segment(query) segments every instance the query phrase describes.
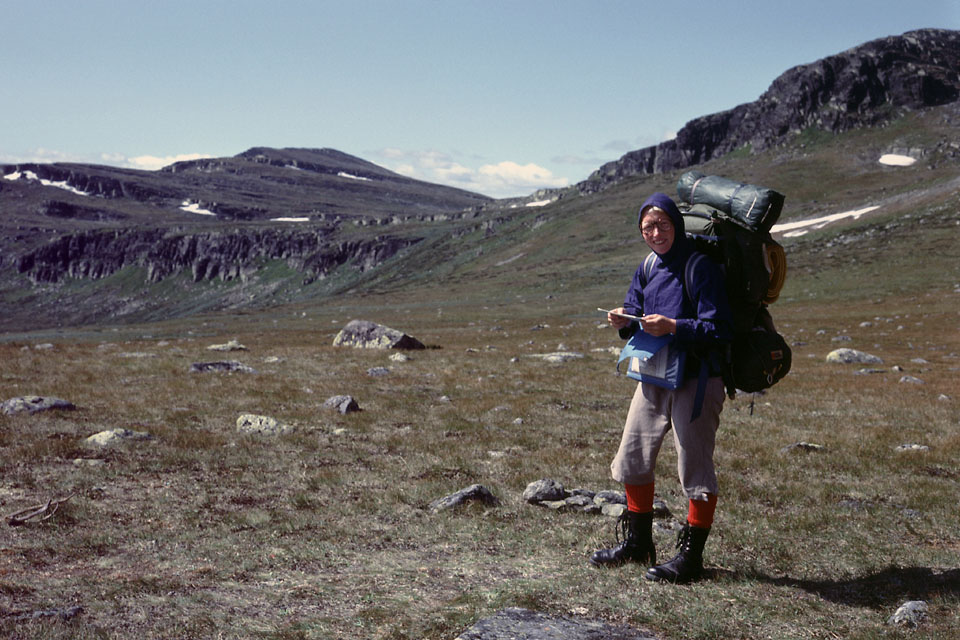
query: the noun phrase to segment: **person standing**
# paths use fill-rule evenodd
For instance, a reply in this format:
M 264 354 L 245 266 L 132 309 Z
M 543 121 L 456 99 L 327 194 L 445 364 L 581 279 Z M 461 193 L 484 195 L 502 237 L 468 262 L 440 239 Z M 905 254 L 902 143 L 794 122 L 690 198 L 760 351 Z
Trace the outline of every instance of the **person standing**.
M 642 382 L 638 383 L 627 416 L 619 448 L 611 464 L 611 477 L 624 485 L 628 507 L 620 523 L 622 534 L 616 547 L 596 551 L 589 559 L 594 566 L 618 566 L 628 562 L 646 563 L 645 579 L 681 583 L 697 580 L 703 572 L 703 550 L 713 522 L 719 489 L 713 459 L 716 433 L 725 396 L 720 366 L 723 346 L 731 339 L 732 320 L 721 271 L 710 259 L 697 260 L 687 274 L 687 263 L 695 252 L 691 241 L 686 237 L 683 218 L 674 201 L 662 193 L 654 193 L 640 207 L 638 222 L 642 237 L 656 256 L 647 278 L 640 264 L 628 289 L 623 306 L 608 313 L 607 320 L 627 340 L 640 329 L 656 337 L 672 335 L 673 346 L 686 352 L 683 382 L 675 391 Z M 678 475 L 689 505 L 686 522 L 678 535 L 677 554 L 670 560 L 658 565 L 652 531 L 655 462 L 663 440 L 672 427 L 678 459 Z M 639 321 L 623 317 L 623 313 L 640 317 Z

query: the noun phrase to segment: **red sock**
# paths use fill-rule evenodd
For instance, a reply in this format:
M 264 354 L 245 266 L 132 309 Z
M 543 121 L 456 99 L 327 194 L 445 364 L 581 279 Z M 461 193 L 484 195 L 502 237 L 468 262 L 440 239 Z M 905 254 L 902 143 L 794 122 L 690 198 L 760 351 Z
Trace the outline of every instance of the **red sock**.
M 717 495 L 713 494 L 707 494 L 707 500 L 689 500 L 689 507 L 687 521 L 690 525 L 699 528 L 710 528 L 713 522 L 717 501 Z
M 654 483 L 650 483 L 643 485 L 638 485 L 624 484 L 627 502 L 627 510 L 638 513 L 648 513 L 653 511 L 654 491 Z

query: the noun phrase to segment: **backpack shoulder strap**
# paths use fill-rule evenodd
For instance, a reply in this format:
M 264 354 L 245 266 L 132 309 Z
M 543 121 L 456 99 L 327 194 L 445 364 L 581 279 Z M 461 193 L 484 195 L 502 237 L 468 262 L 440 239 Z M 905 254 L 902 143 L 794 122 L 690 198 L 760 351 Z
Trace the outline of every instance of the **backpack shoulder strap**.
M 649 282 L 657 255 L 655 252 L 651 251 L 645 258 L 641 266 L 641 285 L 644 286 Z
M 693 302 L 693 300 L 689 284 L 693 281 L 693 277 L 698 264 L 704 259 L 709 259 L 704 253 L 698 252 L 693 252 L 687 261 L 684 270 L 684 283 L 683 288 L 688 300 Z

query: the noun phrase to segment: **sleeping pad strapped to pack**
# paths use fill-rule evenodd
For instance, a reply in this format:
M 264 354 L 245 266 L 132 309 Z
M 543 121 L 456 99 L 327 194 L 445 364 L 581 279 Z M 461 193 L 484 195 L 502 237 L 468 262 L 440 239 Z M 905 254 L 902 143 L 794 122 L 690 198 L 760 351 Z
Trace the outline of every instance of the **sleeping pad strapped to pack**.
M 772 239 L 769 230 L 779 217 L 785 197 L 773 190 L 691 171 L 682 175 L 676 187 L 682 200 L 694 206 L 683 212 L 686 231 L 697 249 L 722 267 L 733 318 L 734 339 L 727 360 L 725 383 L 731 398 L 736 389 L 748 392 L 756 392 L 770 387 L 787 374 L 791 365 L 791 349 L 776 329 L 766 307 L 777 299 L 786 275 L 786 261 L 782 246 Z

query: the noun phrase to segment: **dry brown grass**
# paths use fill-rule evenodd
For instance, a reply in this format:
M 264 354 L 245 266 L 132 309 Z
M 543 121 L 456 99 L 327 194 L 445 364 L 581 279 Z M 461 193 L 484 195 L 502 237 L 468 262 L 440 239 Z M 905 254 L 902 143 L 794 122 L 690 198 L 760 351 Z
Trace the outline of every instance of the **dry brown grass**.
M 708 544 L 709 579 L 686 588 L 647 584 L 639 566 L 599 572 L 584 562 L 590 552 L 612 541 L 613 523 L 599 516 L 553 512 L 522 503 L 525 484 L 549 476 L 569 487 L 614 488 L 608 469 L 629 400 L 631 383 L 613 375 L 614 356 L 591 350 L 620 344 L 611 330 L 596 328 L 600 317 L 579 311 L 596 305 L 597 292 L 579 291 L 532 309 L 510 297 L 501 305 L 452 304 L 443 308 L 391 298 L 357 300 L 358 314 L 409 331 L 432 347 L 399 364 L 388 360 L 390 353 L 332 348 L 333 333 L 349 319 L 340 310 L 315 309 L 301 315 L 210 319 L 202 338 L 177 325 L 144 328 L 141 333 L 169 337 L 107 340 L 79 330 L 45 351 L 23 342 L 0 343 L 0 400 L 27 394 L 55 395 L 78 404 L 77 411 L 0 417 L 0 509 L 6 514 L 57 496 L 77 493 L 52 519 L 15 528 L 0 523 L 0 633 L 19 638 L 452 638 L 479 618 L 511 605 L 652 628 L 662 638 L 757 638 L 898 637 L 884 622 L 905 599 L 926 599 L 932 607 L 923 637 L 950 638 L 960 630 L 956 497 L 960 478 L 957 292 L 939 287 L 872 301 L 800 295 L 816 283 L 801 276 L 775 312 L 783 332 L 797 345 L 793 373 L 749 410 L 749 398 L 737 398 L 725 407 L 717 457 L 723 491 L 715 531 Z M 857 367 L 826 364 L 825 355 L 838 346 L 860 347 L 925 380 L 922 386 L 899 383 L 900 373 L 853 375 Z M 429 502 L 476 482 L 486 485 L 501 502 L 432 516 Z M 242 413 L 267 414 L 297 427 L 296 433 L 272 439 L 237 434 L 234 421 Z M 92 451 L 81 441 L 96 431 L 120 427 L 149 432 L 155 439 Z M 680 518 L 684 510 L 669 445 L 661 455 L 657 493 Z M 235 358 L 259 370 L 257 374 L 190 374 L 190 362 Z M 85 609 L 72 621 L 16 619 L 19 614 L 78 605 Z M 320 408 L 327 396 L 354 394 L 364 411 L 344 416 Z M 560 343 L 586 357 L 563 365 L 546 364 L 530 356 L 557 350 Z M 220 355 L 204 348 L 237 337 L 248 351 Z M 780 451 L 799 440 L 824 445 L 820 452 Z M 389 366 L 391 375 L 374 379 L 365 372 L 373 366 Z M 929 445 L 927 452 L 897 452 L 905 442 Z M 657 532 L 660 553 L 669 554 L 670 533 Z M 98 466 L 76 465 L 77 458 L 102 461 Z M 850 344 L 831 341 L 838 333 L 852 337 Z M 155 354 L 147 358 L 122 357 L 134 351 Z

